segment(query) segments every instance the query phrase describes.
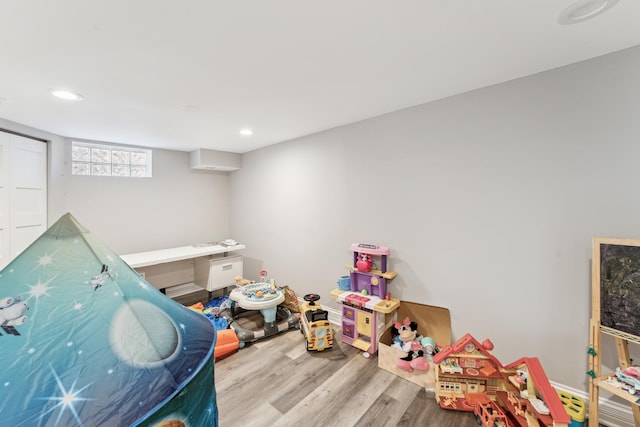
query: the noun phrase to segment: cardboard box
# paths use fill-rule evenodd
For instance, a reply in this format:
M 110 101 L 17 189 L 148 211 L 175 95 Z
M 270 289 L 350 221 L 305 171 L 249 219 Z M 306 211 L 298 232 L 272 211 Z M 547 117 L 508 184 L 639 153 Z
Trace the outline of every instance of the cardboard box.
M 397 313 L 397 318 L 400 322 L 407 317 L 412 321 L 417 322 L 419 336 L 434 338 L 437 346 L 443 347 L 451 344 L 451 322 L 449 310 L 445 308 L 420 304 L 411 302 L 401 301 Z M 392 326 L 384 331 L 379 340 L 378 353 L 378 366 L 390 372 L 429 390 L 435 390 L 435 369 L 438 367 L 431 362 L 429 371 L 418 371 L 408 372 L 397 368 L 397 361 L 408 354 L 392 346 L 393 342 L 391 331 Z

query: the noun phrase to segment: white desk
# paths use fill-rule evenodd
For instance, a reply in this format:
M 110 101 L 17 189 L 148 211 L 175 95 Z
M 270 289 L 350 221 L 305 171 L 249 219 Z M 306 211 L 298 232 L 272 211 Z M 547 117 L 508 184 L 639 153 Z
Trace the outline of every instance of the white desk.
M 212 291 L 233 284 L 233 278 L 238 275 L 242 276 L 242 257 L 238 255 L 230 257 L 229 253 L 245 249 L 244 245 L 227 246 L 216 244 L 214 245 L 197 245 L 172 248 L 122 255 L 122 259 L 144 277 L 147 281 L 170 297 L 174 298 L 188 294 L 205 290 L 209 291 L 209 298 Z
M 246 246 L 238 244 L 234 246 L 212 245 L 195 245 L 164 249 L 123 255 L 121 257 L 131 268 L 136 268 L 182 260 L 195 258 L 203 256 L 222 254 L 229 252 L 241 250 Z

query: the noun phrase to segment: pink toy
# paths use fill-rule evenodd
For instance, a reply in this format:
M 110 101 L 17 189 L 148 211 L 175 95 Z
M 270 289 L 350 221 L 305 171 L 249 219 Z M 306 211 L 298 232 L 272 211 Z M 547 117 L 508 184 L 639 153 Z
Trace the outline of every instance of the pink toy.
M 359 253 L 358 257 L 358 261 L 356 262 L 356 266 L 359 272 L 371 272 L 373 265 L 373 261 L 371 255 L 364 253 Z
M 353 265 L 348 266 L 350 269 L 350 286 L 352 292 L 362 292 L 368 295 L 372 295 L 383 299 L 387 297 L 387 282 L 396 276 L 395 272 L 387 270 L 387 258 L 390 254 L 389 248 L 371 244 L 354 243 L 349 247 L 353 253 Z
M 395 321 L 392 333 L 395 342 L 394 346 L 398 347 L 403 351 L 409 354 L 396 362 L 397 367 L 408 372 L 413 372 L 413 370 L 421 370 L 425 371 L 429 369 L 429 364 L 424 350 L 420 342 L 417 331 L 417 323 L 411 321 L 407 316 L 402 322 Z
M 411 350 L 408 355 L 398 360 L 396 364 L 399 368 L 408 372 L 413 372 L 413 370 L 418 370 L 427 371 L 429 368 L 429 364 L 422 347 L 420 343 L 414 340 L 411 344 Z
M 630 366 L 622 370 L 623 374 L 629 375 L 635 378 L 640 379 L 640 367 L 636 366 Z

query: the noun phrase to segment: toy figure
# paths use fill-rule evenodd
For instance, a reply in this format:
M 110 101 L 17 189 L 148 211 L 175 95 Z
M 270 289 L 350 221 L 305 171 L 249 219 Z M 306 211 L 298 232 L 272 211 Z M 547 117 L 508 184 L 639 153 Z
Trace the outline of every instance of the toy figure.
M 411 349 L 408 353 L 408 355 L 398 360 L 396 364 L 399 368 L 408 372 L 413 372 L 414 369 L 417 370 L 427 371 L 429 368 L 429 361 L 425 358 L 425 354 L 420 343 L 417 341 L 412 341 L 411 344 Z
M 244 286 L 250 283 L 251 282 L 247 279 L 245 279 L 238 275 L 234 279 L 236 283 L 237 286 Z
M 359 253 L 358 260 L 356 264 L 358 271 L 363 272 L 369 272 L 372 270 L 373 264 L 373 260 L 371 256 L 371 255 L 364 253 Z
M 417 322 L 411 320 L 407 317 L 402 322 L 394 321 L 394 327 L 391 329 L 394 340 L 392 347 L 397 348 L 407 353 L 407 355 L 399 359 L 395 364 L 401 369 L 410 372 L 414 370 L 429 370 L 429 363 L 419 337 L 417 329 Z
M 28 320 L 28 317 L 24 315 L 26 311 L 28 311 L 30 307 L 27 301 L 22 301 L 22 296 L 18 296 L 14 298 L 8 297 L 0 299 L 0 326 L 4 332 L 12 335 L 19 336 L 20 334 L 15 327 L 22 325 Z
M 92 276 L 91 283 L 92 287 L 95 292 L 98 288 L 102 287 L 106 280 L 111 277 L 111 273 L 108 270 L 108 266 L 104 264 L 102 266 L 101 272 L 100 274 L 93 277 Z
M 417 324 L 414 320 L 413 323 L 407 316 L 402 323 L 395 321 L 394 326 L 391 330 L 394 343 L 392 347 L 400 349 L 402 351 L 407 352 L 411 351 L 411 343 L 418 339 Z
M 430 337 L 423 337 L 420 341 L 420 343 L 423 348 L 425 355 L 425 356 L 429 361 L 433 362 L 433 357 L 437 352 L 435 341 Z

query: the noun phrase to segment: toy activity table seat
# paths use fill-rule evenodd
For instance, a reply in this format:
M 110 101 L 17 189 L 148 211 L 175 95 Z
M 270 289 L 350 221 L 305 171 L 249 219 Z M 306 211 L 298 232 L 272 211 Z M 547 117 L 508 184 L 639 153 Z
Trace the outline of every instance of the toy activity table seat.
M 276 308 L 285 298 L 283 293 L 278 290 L 271 289 L 270 284 L 265 282 L 246 285 L 240 288 L 235 288 L 231 293 L 229 297 L 241 307 L 247 310 L 259 310 L 263 314 L 266 323 L 275 321 Z
M 299 321 L 297 316 L 284 307 L 278 305 L 286 300 L 284 294 L 278 289 L 272 287 L 272 285 L 266 282 L 259 282 L 235 288 L 231 292 L 229 297 L 233 302 L 230 316 L 227 316 L 231 327 L 236 333 L 240 342 L 243 343 L 254 341 L 258 339 L 270 336 L 297 326 Z M 250 329 L 240 326 L 236 319 L 244 311 L 259 311 L 264 319 L 264 323 L 262 328 Z

